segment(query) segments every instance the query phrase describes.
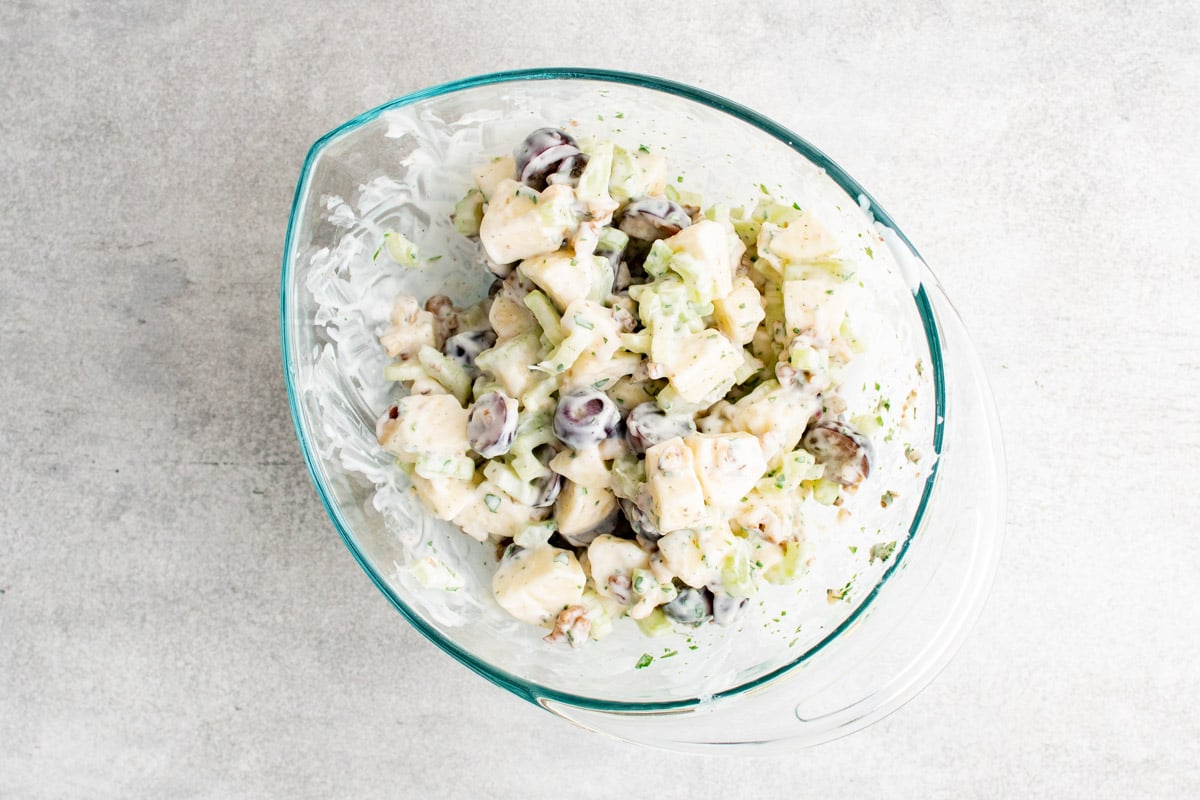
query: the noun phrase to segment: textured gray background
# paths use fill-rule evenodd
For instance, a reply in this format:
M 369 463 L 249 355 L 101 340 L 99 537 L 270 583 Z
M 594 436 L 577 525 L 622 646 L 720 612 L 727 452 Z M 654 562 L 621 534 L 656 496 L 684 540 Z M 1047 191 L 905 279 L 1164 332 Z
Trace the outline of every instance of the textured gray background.
M 1197 465 L 1200 461 L 1200 159 L 1200 7 L 1195 3 L 845 2 L 793 9 L 790 3 L 593 4 L 497 2 L 480 18 L 476 2 L 7 2 L 0 3 L 0 347 L 5 369 L 0 410 L 0 798 L 466 797 L 1171 797 L 1200 792 L 1200 647 Z M 294 441 L 279 368 L 276 280 L 293 183 L 310 142 L 363 109 L 427 85 L 489 70 L 546 64 L 621 67 L 691 82 L 761 110 L 810 139 L 866 184 L 920 246 L 970 325 L 994 385 L 1009 453 L 1009 533 L 993 596 L 973 635 L 943 675 L 911 704 L 865 733 L 786 759 L 709 760 L 646 751 L 581 732 L 476 678 L 409 629 L 356 566 L 325 518 Z

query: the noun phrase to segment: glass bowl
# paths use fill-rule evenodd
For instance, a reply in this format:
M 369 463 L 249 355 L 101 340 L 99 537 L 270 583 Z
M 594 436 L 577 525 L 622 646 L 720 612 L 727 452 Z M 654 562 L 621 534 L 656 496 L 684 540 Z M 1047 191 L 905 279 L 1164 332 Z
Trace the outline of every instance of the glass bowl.
M 864 189 L 817 149 L 759 114 L 701 90 L 646 76 L 598 70 L 546 69 L 491 74 L 423 90 L 364 113 L 317 140 L 306 157 L 296 191 L 284 252 L 281 297 L 282 350 L 289 402 L 306 463 L 333 524 L 365 572 L 407 621 L 456 660 L 498 685 L 581 726 L 631 741 L 677 750 L 784 749 L 818 743 L 858 730 L 899 707 L 933 679 L 958 647 L 984 603 L 999 556 L 1004 504 L 999 431 L 983 370 L 949 301 L 915 249 Z M 862 241 L 855 251 L 870 300 L 858 320 L 877 353 L 847 391 L 851 408 L 871 408 L 890 429 L 867 485 L 838 512 L 855 519 L 835 540 L 820 541 L 813 571 L 796 587 L 771 587 L 735 629 L 710 625 L 648 639 L 628 620 L 619 620 L 610 636 L 578 650 L 543 644 L 540 630 L 508 618 L 489 594 L 496 546 L 477 542 L 421 511 L 402 473 L 374 440 L 374 421 L 397 391 L 382 379 L 386 358 L 377 340 L 396 294 L 448 294 L 460 305 L 483 298 L 491 281 L 475 262 L 473 247 L 449 223 L 449 213 L 470 183 L 470 169 L 488 156 L 506 153 L 530 130 L 549 124 L 665 153 L 678 186 L 712 201 L 753 203 L 762 194 L 801 199 L 844 241 Z M 378 254 L 389 230 L 418 242 L 427 266 L 403 269 Z M 884 402 L 889 390 L 912 386 L 903 406 Z

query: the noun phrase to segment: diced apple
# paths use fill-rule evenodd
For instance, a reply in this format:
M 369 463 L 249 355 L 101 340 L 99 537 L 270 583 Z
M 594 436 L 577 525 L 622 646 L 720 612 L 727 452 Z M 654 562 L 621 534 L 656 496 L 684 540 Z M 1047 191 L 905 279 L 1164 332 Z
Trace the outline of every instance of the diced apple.
M 679 436 L 649 447 L 645 455 L 647 489 L 651 498 L 660 531 L 668 532 L 695 526 L 707 517 L 703 490 L 696 474 L 693 453 Z

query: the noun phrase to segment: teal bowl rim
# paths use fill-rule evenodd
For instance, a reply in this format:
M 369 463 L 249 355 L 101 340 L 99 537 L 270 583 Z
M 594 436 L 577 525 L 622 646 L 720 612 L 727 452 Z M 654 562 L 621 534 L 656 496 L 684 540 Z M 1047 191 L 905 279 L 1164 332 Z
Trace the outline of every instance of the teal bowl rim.
M 313 143 L 305 158 L 292 203 L 283 255 L 280 316 L 283 367 L 292 419 L 309 473 L 328 515 L 342 539 L 362 569 L 409 624 L 464 666 L 504 689 L 538 706 L 546 699 L 583 709 L 620 713 L 675 711 L 697 706 L 703 698 L 653 702 L 619 702 L 561 692 L 532 683 L 483 662 L 433 629 L 398 596 L 350 538 L 349 528 L 322 481 L 315 454 L 304 431 L 294 380 L 295 367 L 289 337 L 289 276 L 301 201 L 306 197 L 314 161 L 328 142 L 373 120 L 386 111 L 447 94 L 493 84 L 540 80 L 588 80 L 630 85 L 675 95 L 721 111 L 769 134 L 821 168 L 852 198 L 864 197 L 875 220 L 892 230 L 918 259 L 918 251 L 872 196 L 828 156 L 799 136 L 757 112 L 715 94 L 671 80 L 620 71 L 580 68 L 536 68 L 490 73 L 438 85 L 405 95 L 361 114 L 331 130 Z M 859 619 L 901 564 L 926 514 L 938 472 L 938 458 L 928 477 L 906 540 L 889 568 L 858 607 L 843 622 L 796 659 L 753 680 L 712 695 L 712 700 L 734 697 L 773 681 L 812 659 Z M 944 367 L 937 321 L 923 284 L 913 293 L 929 346 L 935 393 L 934 450 L 939 457 L 942 452 L 945 418 L 945 392 Z

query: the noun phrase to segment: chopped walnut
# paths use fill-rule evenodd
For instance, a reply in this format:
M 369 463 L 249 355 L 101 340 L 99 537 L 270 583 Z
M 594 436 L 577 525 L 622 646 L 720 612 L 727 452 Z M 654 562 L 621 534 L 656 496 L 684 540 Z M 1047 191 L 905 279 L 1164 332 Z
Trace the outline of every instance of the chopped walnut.
M 778 361 L 775 367 L 775 374 L 776 378 L 782 387 L 788 387 L 793 385 L 796 381 L 799 374 L 797 370 L 789 364 L 783 361 Z
M 846 411 L 848 407 L 846 401 L 838 395 L 832 394 L 824 396 L 823 407 L 823 412 L 836 416 L 841 414 Z
M 456 332 L 459 324 L 458 312 L 453 305 L 452 301 L 446 295 L 433 295 L 426 301 L 425 310 L 434 315 L 434 327 L 439 349 L 444 341 Z
M 551 643 L 559 643 L 566 642 L 575 648 L 581 647 L 587 639 L 591 628 L 591 621 L 587 615 L 587 609 L 580 605 L 571 605 L 559 613 L 555 621 L 555 626 L 551 633 L 545 636 L 544 640 Z
M 613 318 L 623 332 L 632 332 L 636 330 L 638 323 L 633 314 L 628 310 L 619 306 L 613 308 Z
M 608 580 L 608 588 L 610 595 L 624 605 L 629 605 L 631 598 L 631 581 L 628 575 L 618 573 L 610 576 Z

